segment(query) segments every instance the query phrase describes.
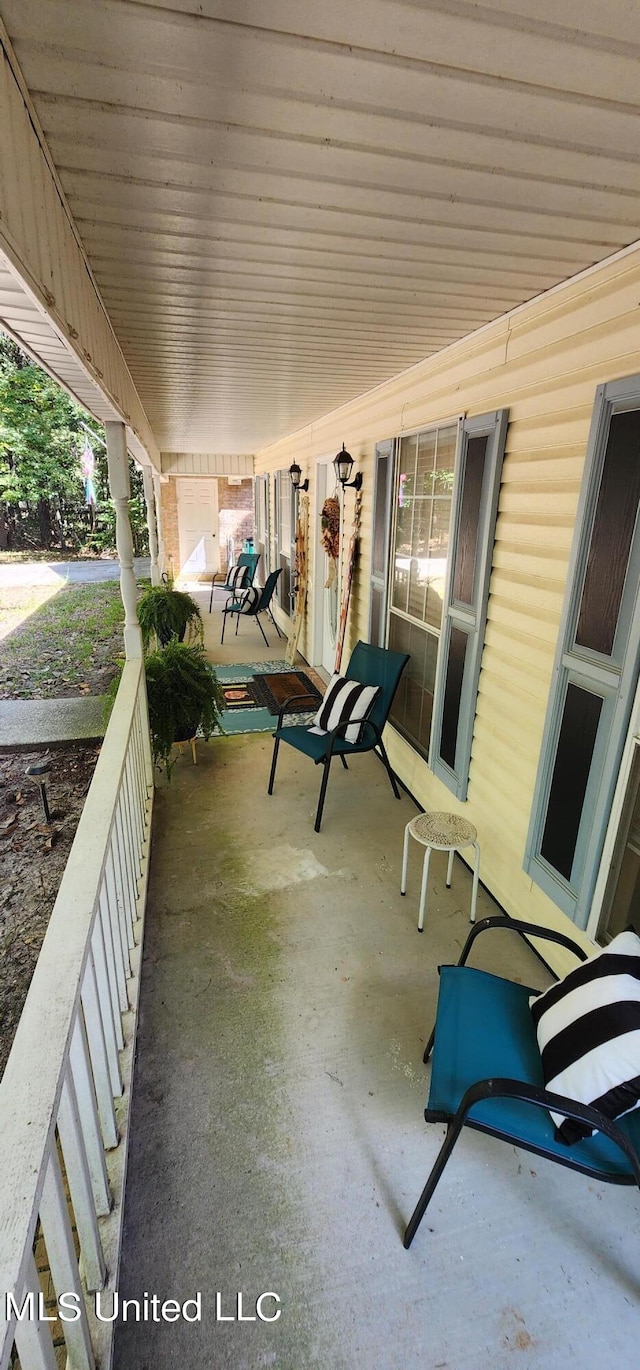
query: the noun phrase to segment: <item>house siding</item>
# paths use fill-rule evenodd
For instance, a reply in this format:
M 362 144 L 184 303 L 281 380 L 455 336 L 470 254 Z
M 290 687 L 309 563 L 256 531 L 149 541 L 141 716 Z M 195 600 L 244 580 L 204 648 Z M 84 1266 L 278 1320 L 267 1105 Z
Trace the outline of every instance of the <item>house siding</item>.
M 636 248 L 540 297 L 283 441 L 255 455 L 256 473 L 288 467 L 295 457 L 311 482 L 311 541 L 318 544 L 320 515 L 314 504 L 314 466 L 319 457 L 332 457 L 344 441 L 364 475 L 361 550 L 348 623 L 346 656 L 358 638 L 368 636 L 374 443 L 461 414 L 473 415 L 507 407 L 509 418 L 493 558 L 486 636 L 479 685 L 467 801 L 459 804 L 396 730 L 388 729 L 388 753 L 402 780 L 425 808 L 441 808 L 464 813 L 477 827 L 482 850 L 481 879 L 508 913 L 567 930 L 568 919 L 532 881 L 522 866 L 590 423 L 597 384 L 640 371 L 640 249 Z M 302 636 L 301 651 L 311 657 L 313 603 L 317 589 L 312 546 L 308 621 Z M 346 552 L 352 507 L 352 492 L 347 492 L 344 547 Z M 567 963 L 562 953 L 552 955 L 559 969 Z

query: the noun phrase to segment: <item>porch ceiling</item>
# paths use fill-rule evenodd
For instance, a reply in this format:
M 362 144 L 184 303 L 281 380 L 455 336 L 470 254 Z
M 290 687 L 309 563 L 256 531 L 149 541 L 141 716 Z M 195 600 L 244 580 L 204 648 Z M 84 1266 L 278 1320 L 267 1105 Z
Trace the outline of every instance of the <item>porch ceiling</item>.
M 263 447 L 640 236 L 640 177 L 638 173 L 640 10 L 628 0 L 577 0 L 563 25 L 555 0 L 493 0 L 490 7 L 458 0 L 419 4 L 408 0 L 295 0 L 63 0 L 0 0 L 5 21 L 97 280 L 160 448 L 167 450 L 245 452 Z

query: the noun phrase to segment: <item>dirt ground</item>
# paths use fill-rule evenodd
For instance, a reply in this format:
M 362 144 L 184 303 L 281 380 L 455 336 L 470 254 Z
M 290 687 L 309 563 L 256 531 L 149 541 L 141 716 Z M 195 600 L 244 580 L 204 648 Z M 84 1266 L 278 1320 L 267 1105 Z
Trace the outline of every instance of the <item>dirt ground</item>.
M 0 1078 L 3 1073 L 76 829 L 99 753 L 95 747 L 75 745 L 48 753 L 22 752 L 0 757 Z M 46 823 L 37 782 L 24 774 L 30 764 L 46 758 L 52 761 L 52 769 L 47 781 L 47 792 L 52 820 L 50 826 Z

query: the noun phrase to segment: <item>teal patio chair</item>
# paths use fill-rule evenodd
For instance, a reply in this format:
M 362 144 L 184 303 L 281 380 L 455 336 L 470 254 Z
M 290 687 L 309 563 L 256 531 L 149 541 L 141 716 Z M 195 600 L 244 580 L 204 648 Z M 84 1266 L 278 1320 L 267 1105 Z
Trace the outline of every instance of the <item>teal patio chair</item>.
M 217 577 L 223 573 L 215 573 L 212 579 L 209 608 L 211 614 L 212 609 L 214 590 L 219 589 L 230 594 L 237 594 L 240 590 L 252 586 L 261 554 L 257 553 L 241 553 L 233 567 L 229 567 L 222 580 L 218 584 Z M 229 583 L 229 576 L 238 568 L 245 568 L 245 574 L 240 584 Z
M 373 750 L 377 751 L 385 766 L 395 797 L 401 798 L 382 740 L 382 735 L 401 674 L 410 658 L 406 655 L 359 641 L 353 650 L 345 676 L 346 680 L 357 681 L 364 685 L 380 687 L 371 712 L 361 726 L 361 740 L 356 743 L 347 742 L 344 735 L 350 723 L 341 723 L 329 733 L 321 735 L 313 733 L 306 726 L 283 726 L 283 716 L 291 701 L 285 701 L 280 711 L 274 738 L 274 748 L 268 788 L 269 796 L 273 791 L 280 743 L 285 742 L 309 757 L 317 765 L 324 766 L 314 827 L 319 833 L 324 805 L 331 761 L 339 756 L 344 768 L 348 770 L 347 757 Z M 297 695 L 296 704 L 306 697 Z M 313 696 L 313 703 L 317 706 L 317 699 Z
M 282 636 L 271 610 L 271 601 L 278 578 L 282 573 L 282 567 L 275 571 L 270 573 L 262 590 L 255 587 L 248 587 L 241 590 L 239 595 L 230 596 L 223 609 L 221 644 L 223 644 L 227 615 L 236 616 L 236 636 L 238 631 L 238 625 L 241 617 L 255 618 L 266 645 L 270 646 L 258 615 L 264 613 L 268 614 L 279 637 Z
M 613 1122 L 596 1109 L 545 1089 L 542 1065 L 529 998 L 538 991 L 465 965 L 474 940 L 485 931 L 505 927 L 525 938 L 530 935 L 560 944 L 572 951 L 581 962 L 587 960 L 584 950 L 565 935 L 550 929 L 502 916 L 482 920 L 472 929 L 456 966 L 442 966 L 435 1026 L 424 1052 L 425 1063 L 434 1052 L 425 1120 L 448 1125 L 445 1139 L 404 1235 L 405 1249 L 411 1244 L 464 1125 L 597 1179 L 613 1183 L 640 1185 L 640 1110 L 633 1111 Z M 557 1138 L 549 1109 L 597 1131 L 571 1146 Z

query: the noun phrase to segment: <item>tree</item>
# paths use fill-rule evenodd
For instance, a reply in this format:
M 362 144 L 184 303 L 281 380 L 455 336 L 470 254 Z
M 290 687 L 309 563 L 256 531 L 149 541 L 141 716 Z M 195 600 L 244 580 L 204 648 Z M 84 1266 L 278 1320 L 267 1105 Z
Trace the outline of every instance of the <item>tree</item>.
M 0 333 L 0 547 L 10 545 L 13 534 L 47 551 L 55 545 L 98 551 L 115 547 L 115 514 L 109 495 L 105 447 L 94 439 L 96 509 L 87 510 L 81 460 L 88 428 L 95 432 L 97 422 L 13 342 Z M 131 463 L 132 500 L 130 508 L 137 552 L 144 550 L 145 509 L 140 470 Z

